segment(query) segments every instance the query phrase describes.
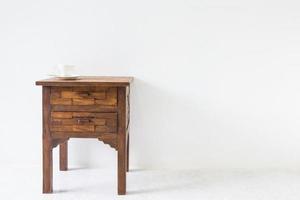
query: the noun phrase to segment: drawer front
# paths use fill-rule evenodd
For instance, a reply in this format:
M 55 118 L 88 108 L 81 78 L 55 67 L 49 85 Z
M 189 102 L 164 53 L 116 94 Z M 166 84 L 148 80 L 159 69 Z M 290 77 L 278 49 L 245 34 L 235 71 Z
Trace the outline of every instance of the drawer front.
M 99 112 L 115 112 L 117 105 L 117 88 L 95 87 L 51 87 L 50 102 L 53 111 L 78 111 Z
M 97 113 L 91 112 L 93 113 L 85 112 L 57 112 L 51 111 L 51 119 L 50 128 L 51 132 L 73 133 L 80 132 L 88 134 L 89 133 L 95 134 L 108 133 L 117 133 L 117 113 Z

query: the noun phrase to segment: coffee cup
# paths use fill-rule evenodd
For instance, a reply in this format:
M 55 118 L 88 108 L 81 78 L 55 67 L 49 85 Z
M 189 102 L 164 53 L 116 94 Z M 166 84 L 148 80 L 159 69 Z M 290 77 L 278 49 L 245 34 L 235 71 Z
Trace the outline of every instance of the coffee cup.
M 75 74 L 75 67 L 74 65 L 58 64 L 57 67 L 58 75 L 61 76 L 71 76 Z

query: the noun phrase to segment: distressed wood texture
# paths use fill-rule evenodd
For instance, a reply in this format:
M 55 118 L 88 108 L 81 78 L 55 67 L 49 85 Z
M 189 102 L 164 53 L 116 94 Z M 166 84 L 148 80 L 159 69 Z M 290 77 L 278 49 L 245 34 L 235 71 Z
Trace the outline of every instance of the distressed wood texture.
M 86 132 L 87 134 L 92 133 L 117 133 L 117 113 L 100 113 L 78 112 L 51 112 L 51 121 L 50 128 L 51 132 Z M 68 137 L 68 133 L 64 135 Z
M 127 163 L 126 165 L 127 160 L 127 156 L 126 129 L 126 121 L 127 116 L 126 107 L 126 88 L 124 87 L 118 89 L 118 135 L 117 139 L 118 151 L 118 194 L 121 195 L 125 195 L 126 193 L 126 179 Z
M 36 82 L 36 85 L 49 86 L 57 86 L 61 87 L 65 86 L 69 86 L 73 87 L 74 86 L 98 86 L 102 87 L 107 86 L 120 87 L 124 87 L 129 86 L 132 81 L 133 83 L 133 77 L 121 77 L 101 76 L 83 76 L 76 80 L 64 80 L 53 78 L 42 80 Z
M 130 85 L 133 79 L 132 77 L 82 77 L 78 80 L 67 80 L 49 79 L 38 81 L 35 84 L 43 86 L 43 193 L 52 193 L 53 182 L 52 149 L 59 145 L 59 152 L 60 158 L 59 162 L 61 171 L 66 171 L 68 168 L 68 138 L 95 138 L 117 150 L 118 168 L 117 166 L 118 178 L 118 194 L 122 195 L 126 194 L 126 173 L 129 169 L 129 149 L 130 105 L 129 101 L 130 91 Z
M 127 138 L 126 136 L 127 147 L 126 152 L 127 156 L 126 163 L 126 170 L 128 173 L 129 169 L 129 141 L 130 125 L 130 87 L 126 87 L 126 101 L 125 99 L 126 103 L 126 134 Z
M 53 164 L 52 151 L 53 147 L 52 144 L 52 140 L 50 130 L 50 88 L 48 87 L 43 87 L 43 138 L 43 189 L 43 193 L 52 193 L 53 189 L 52 184 L 53 186 Z
M 102 112 L 107 111 L 116 111 L 117 105 L 117 88 L 109 87 L 110 88 L 104 87 L 51 87 L 51 95 L 50 102 L 53 107 L 53 110 L 62 111 L 77 111 L 88 111 L 92 112 L 92 111 L 96 112 L 98 111 Z
M 60 158 L 59 163 L 60 171 L 67 171 L 68 167 L 68 141 L 66 141 L 61 144 L 60 143 L 59 150 L 59 160 Z

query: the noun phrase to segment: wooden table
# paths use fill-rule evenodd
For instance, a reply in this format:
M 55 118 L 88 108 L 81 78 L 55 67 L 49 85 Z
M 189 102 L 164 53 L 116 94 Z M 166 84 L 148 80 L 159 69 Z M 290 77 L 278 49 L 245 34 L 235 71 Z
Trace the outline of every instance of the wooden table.
M 77 80 L 60 80 L 55 78 L 37 81 L 36 85 L 42 85 L 43 111 L 43 193 L 52 193 L 53 189 L 53 172 L 52 149 L 59 144 L 60 156 L 60 170 L 65 171 L 68 167 L 68 142 L 69 138 L 95 138 L 109 145 L 117 151 L 118 156 L 118 194 L 122 195 L 126 194 L 126 172 L 128 171 L 129 151 L 129 99 L 130 85 L 133 80 L 133 77 L 81 77 Z

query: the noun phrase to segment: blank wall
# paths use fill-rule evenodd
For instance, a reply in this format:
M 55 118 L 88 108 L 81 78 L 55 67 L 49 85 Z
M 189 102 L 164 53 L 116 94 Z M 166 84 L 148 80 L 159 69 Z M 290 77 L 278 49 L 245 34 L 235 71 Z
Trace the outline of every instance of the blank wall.
M 55 0 L 49 1 L 27 0 L 0 1 L 0 67 L 1 71 L 0 86 L 0 164 L 36 165 L 41 163 L 41 88 L 35 86 L 34 81 L 46 77 L 57 63 L 76 64 L 82 75 L 130 75 L 136 78 L 132 88 L 131 149 L 131 158 L 132 168 L 164 168 L 168 169 L 183 168 L 221 169 L 299 168 L 300 164 L 300 67 L 300 1 L 252 0 L 151 0 L 91 0 L 79 1 Z M 102 167 L 116 165 L 116 152 L 96 140 L 81 140 L 75 139 L 70 141 L 70 165 L 75 166 Z

